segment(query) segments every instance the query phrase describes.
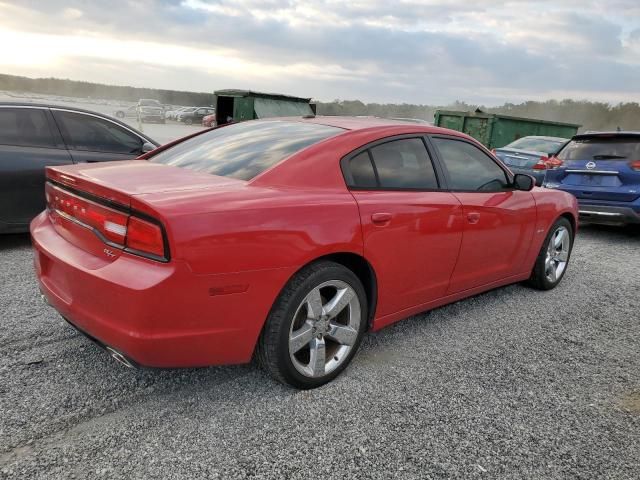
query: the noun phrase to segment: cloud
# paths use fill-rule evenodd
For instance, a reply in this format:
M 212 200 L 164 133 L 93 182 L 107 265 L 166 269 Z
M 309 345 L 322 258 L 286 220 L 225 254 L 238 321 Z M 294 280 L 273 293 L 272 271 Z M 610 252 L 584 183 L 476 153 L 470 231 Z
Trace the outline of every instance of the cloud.
M 484 1 L 471 4 L 466 0 L 351 1 L 243 0 L 116 0 L 106 3 L 77 0 L 25 1 L 9 4 L 0 2 L 1 28 L 16 38 L 36 38 L 51 60 L 45 68 L 57 77 L 64 64 L 66 77 L 88 79 L 89 72 L 81 66 L 90 61 L 92 81 L 112 81 L 109 72 L 118 71 L 124 76 L 116 83 L 209 91 L 225 87 L 247 87 L 311 96 L 325 100 L 335 98 L 359 98 L 366 101 L 445 103 L 456 99 L 491 104 L 530 98 L 547 98 L 559 94 L 610 101 L 637 100 L 640 90 L 639 34 L 640 10 L 636 0 L 612 0 L 611 9 L 596 0 Z M 18 67 L 0 53 L 2 71 L 29 71 L 23 60 Z M 133 56 L 139 59 L 140 68 L 121 69 Z M 93 61 L 86 42 L 95 44 Z M 41 65 L 30 65 L 33 71 L 42 71 Z M 181 77 L 180 72 L 189 71 L 189 77 Z

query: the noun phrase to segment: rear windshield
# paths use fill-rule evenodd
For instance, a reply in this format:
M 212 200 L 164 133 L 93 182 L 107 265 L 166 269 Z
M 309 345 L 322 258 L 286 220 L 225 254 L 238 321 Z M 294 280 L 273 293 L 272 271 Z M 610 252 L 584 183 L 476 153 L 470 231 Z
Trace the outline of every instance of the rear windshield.
M 505 148 L 510 148 L 554 154 L 565 144 L 567 140 L 558 140 L 530 137 L 524 137 L 513 142 Z
M 557 156 L 562 160 L 615 160 L 619 159 L 640 160 L 640 136 L 636 138 L 623 137 L 613 138 L 589 138 L 572 140 Z
M 277 163 L 281 160 L 313 144 L 345 131 L 339 128 L 309 123 L 285 121 L 260 121 L 234 124 L 213 130 L 180 143 L 152 157 L 151 162 L 180 167 L 211 174 L 245 180 L 249 180 Z

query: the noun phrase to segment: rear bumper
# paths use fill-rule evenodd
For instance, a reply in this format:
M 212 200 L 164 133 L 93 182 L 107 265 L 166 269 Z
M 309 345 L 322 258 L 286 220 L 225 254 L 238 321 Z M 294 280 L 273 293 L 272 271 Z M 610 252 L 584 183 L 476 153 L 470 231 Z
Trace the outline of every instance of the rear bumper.
M 604 224 L 640 224 L 640 210 L 635 210 L 628 206 L 610 205 L 596 204 L 589 202 L 583 202 L 578 199 L 579 207 L 579 216 L 581 221 L 586 222 Z
M 35 250 L 34 263 L 40 288 L 47 301 L 68 321 L 104 346 L 114 348 L 141 366 L 160 367 L 190 367 L 242 363 L 250 361 L 257 339 L 270 308 L 281 287 L 292 272 L 287 269 L 208 275 L 193 274 L 186 263 L 177 261 L 164 264 L 126 254 L 113 261 L 99 258 L 73 245 L 57 233 L 46 213 L 41 213 L 31 224 L 32 242 Z M 239 285 L 247 288 L 227 289 Z

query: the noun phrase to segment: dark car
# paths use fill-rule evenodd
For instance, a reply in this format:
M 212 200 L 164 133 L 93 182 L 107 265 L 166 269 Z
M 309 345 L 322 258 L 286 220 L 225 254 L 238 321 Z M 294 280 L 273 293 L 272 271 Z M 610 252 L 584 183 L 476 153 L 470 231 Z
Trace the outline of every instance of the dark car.
M 201 124 L 204 117 L 215 113 L 215 109 L 208 107 L 200 107 L 192 111 L 183 112 L 179 114 L 177 120 L 188 125 L 195 124 Z
M 578 200 L 580 219 L 585 222 L 616 225 L 627 224 L 640 224 L 640 132 L 602 132 L 577 135 L 556 155 L 560 164 L 558 168 L 547 173 L 544 187 L 563 190 L 576 196 Z
M 162 104 L 156 100 L 150 99 L 140 99 L 137 105 L 137 115 L 140 122 L 150 122 L 165 123 L 165 110 Z
M 56 166 L 80 163 L 131 159 L 157 147 L 158 143 L 118 120 L 95 112 L 61 106 L 11 103 L 0 103 L 0 233 L 27 232 L 29 223 L 45 206 L 44 188 L 45 178 L 45 166 Z
M 543 136 L 528 136 L 519 139 L 501 148 L 494 149 L 493 153 L 515 173 L 520 173 L 527 174 L 534 177 L 538 186 L 543 184 L 547 170 L 551 170 L 557 167 L 560 163 L 554 157 L 563 146 L 570 140 L 566 138 Z

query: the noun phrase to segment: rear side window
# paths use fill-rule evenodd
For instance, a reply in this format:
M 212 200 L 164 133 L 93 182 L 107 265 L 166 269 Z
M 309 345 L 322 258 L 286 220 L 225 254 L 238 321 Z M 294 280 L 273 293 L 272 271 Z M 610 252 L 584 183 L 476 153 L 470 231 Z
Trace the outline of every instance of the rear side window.
M 507 188 L 509 183 L 505 171 L 501 168 L 487 155 L 481 150 L 472 144 L 462 141 L 435 137 L 433 142 L 438 150 L 449 177 L 450 188 L 454 190 L 475 191 L 499 191 Z
M 339 128 L 309 123 L 282 121 L 258 121 L 238 123 L 212 130 L 182 142 L 150 158 L 151 162 L 158 163 L 244 180 L 250 180 L 285 158 L 311 145 L 345 131 Z
M 349 162 L 349 169 L 353 180 L 354 186 L 357 186 L 361 188 L 374 188 L 378 186 L 377 180 L 371 159 L 368 151 L 365 151 L 351 158 Z
M 634 138 L 621 136 L 608 138 L 598 137 L 572 140 L 566 147 L 559 152 L 558 158 L 564 161 L 569 160 L 621 160 L 625 159 L 632 160 L 640 160 L 640 136 Z
M 347 175 L 347 182 L 350 187 L 361 188 L 405 189 L 429 190 L 438 188 L 438 183 L 432 163 L 422 139 L 418 138 L 410 138 L 389 141 L 375 146 L 351 158 L 345 166 L 348 170 Z
M 40 147 L 45 147 L 52 148 L 56 146 L 48 122 L 45 111 L 41 109 L 29 108 L 0 108 L 0 144 L 10 145 Z
M 381 188 L 432 189 L 437 189 L 437 182 L 434 170 L 422 139 L 417 138 L 391 141 L 371 148 L 371 152 Z
M 112 122 L 90 115 L 79 113 L 59 111 L 55 111 L 54 115 L 59 125 L 65 141 L 69 149 L 75 150 L 127 154 L 138 154 L 142 152 L 143 139 Z

